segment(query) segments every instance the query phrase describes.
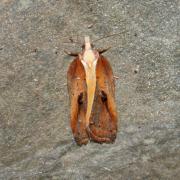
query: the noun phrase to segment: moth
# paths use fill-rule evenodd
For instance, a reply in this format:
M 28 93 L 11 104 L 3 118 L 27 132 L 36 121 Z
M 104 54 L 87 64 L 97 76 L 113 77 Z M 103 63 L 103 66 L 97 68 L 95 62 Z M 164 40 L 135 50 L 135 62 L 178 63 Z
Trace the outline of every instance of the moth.
M 90 38 L 86 35 L 84 44 L 82 47 L 82 52 L 78 53 L 66 52 L 69 56 L 74 56 L 75 58 L 70 64 L 67 73 L 67 80 L 68 90 L 70 101 L 70 122 L 73 135 L 76 142 L 79 145 L 87 144 L 90 140 L 98 143 L 112 143 L 115 141 L 117 133 L 117 113 L 115 99 L 115 82 L 113 72 L 109 62 L 102 54 L 110 48 L 104 49 L 94 49 L 93 45 L 90 42 Z

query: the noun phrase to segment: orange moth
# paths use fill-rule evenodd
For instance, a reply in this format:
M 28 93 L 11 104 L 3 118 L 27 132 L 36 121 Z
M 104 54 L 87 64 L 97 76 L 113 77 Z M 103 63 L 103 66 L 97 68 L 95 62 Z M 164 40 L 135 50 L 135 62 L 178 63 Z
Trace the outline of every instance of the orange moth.
M 112 143 L 115 141 L 117 132 L 117 113 L 115 99 L 115 85 L 113 73 L 112 69 L 108 61 L 102 54 L 110 48 L 99 50 L 93 49 L 90 39 L 87 35 L 85 38 L 85 43 L 80 53 L 76 53 L 66 52 L 69 56 L 75 56 L 75 59 L 71 63 L 68 69 L 67 75 L 69 98 L 70 96 L 70 115 L 71 127 L 73 135 L 75 140 L 78 145 L 86 144 L 90 141 L 94 141 L 100 143 Z

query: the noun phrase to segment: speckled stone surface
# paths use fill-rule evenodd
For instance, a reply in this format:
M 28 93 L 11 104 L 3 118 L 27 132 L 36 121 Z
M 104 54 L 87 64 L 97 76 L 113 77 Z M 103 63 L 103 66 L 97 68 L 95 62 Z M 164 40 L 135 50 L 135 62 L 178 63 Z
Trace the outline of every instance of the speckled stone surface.
M 4 180 L 25 179 L 31 180 L 38 179 L 79 179 L 101 179 L 105 180 L 116 179 L 154 179 L 176 179 L 180 179 L 180 2 L 176 0 L 88 0 L 0 0 L 0 7 L 0 179 Z M 118 36 L 110 37 L 95 43 L 96 47 L 113 47 L 104 55 L 109 59 L 115 74 L 119 78 L 116 82 L 116 99 L 119 117 L 119 130 L 116 142 L 112 144 L 99 144 L 93 143 L 80 147 L 73 142 L 69 121 L 69 101 L 66 84 L 66 71 L 72 58 L 65 55 L 64 50 L 81 51 L 81 44 L 66 43 L 70 37 L 82 42 L 85 35 L 90 35 L 91 39 L 95 40 L 104 36 L 122 32 Z

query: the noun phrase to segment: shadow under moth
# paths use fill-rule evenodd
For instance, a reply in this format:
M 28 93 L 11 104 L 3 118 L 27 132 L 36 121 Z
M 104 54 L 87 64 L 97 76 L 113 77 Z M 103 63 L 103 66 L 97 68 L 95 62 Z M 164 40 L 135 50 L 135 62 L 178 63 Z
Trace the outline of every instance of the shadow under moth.
M 87 36 L 85 39 L 85 43 L 82 48 L 82 52 L 78 53 L 65 52 L 71 56 L 75 56 L 75 59 L 71 62 L 67 72 L 67 79 L 68 91 L 70 99 L 70 119 L 72 132 L 75 140 L 78 145 L 86 144 L 90 141 L 101 143 L 112 143 L 115 141 L 117 132 L 117 113 L 115 99 L 115 85 L 113 73 L 112 69 L 108 61 L 102 54 L 108 50 L 108 48 L 100 50 L 94 48 L 90 42 L 90 38 Z

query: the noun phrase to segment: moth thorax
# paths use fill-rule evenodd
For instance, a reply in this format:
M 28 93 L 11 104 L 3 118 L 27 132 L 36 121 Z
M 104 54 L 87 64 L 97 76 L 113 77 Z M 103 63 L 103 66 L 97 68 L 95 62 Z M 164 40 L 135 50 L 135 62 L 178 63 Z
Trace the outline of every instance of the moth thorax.
M 87 67 L 91 67 L 95 65 L 96 65 L 96 58 L 93 51 L 92 50 L 89 50 L 85 51 L 83 57 L 83 61 L 89 66 Z

